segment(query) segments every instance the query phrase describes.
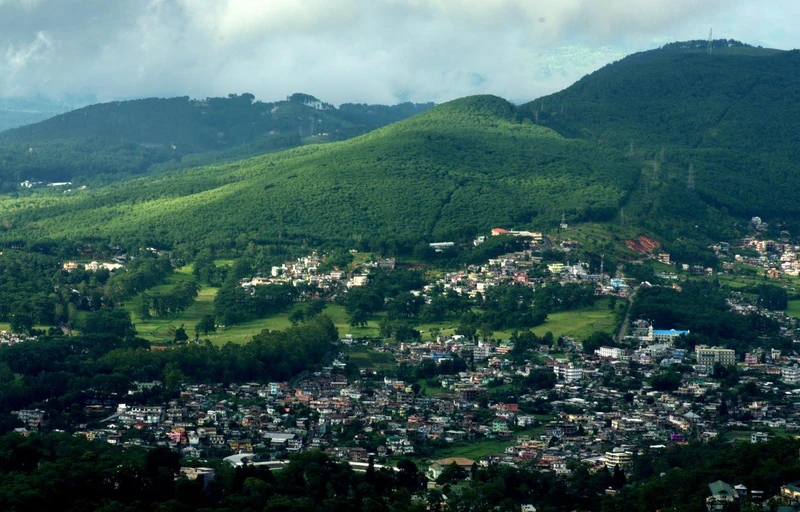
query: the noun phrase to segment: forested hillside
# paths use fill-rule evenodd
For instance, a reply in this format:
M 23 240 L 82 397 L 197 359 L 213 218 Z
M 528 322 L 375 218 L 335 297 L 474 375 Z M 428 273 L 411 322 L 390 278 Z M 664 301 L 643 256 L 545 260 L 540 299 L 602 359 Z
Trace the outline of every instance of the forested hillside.
M 89 191 L 20 192 L 0 205 L 0 243 L 12 246 L 75 246 L 109 242 L 126 247 L 209 248 L 223 252 L 253 243 L 317 246 L 324 243 L 390 253 L 411 252 L 416 245 L 441 240 L 461 241 L 495 226 L 540 229 L 554 228 L 563 212 L 568 222 L 624 221 L 663 239 L 693 238 L 702 242 L 727 238 L 736 219 L 756 215 L 800 229 L 796 195 L 800 171 L 796 141 L 800 128 L 800 97 L 797 87 L 800 53 L 761 49 L 730 41 L 717 41 L 710 55 L 697 40 L 636 54 L 593 73 L 562 92 L 517 107 L 497 97 L 483 96 L 459 99 L 350 140 L 326 144 L 317 143 L 351 136 L 426 109 L 430 106 L 406 104 L 390 107 L 342 105 L 338 110 L 308 95 L 297 94 L 278 104 L 259 103 L 249 94 L 200 101 L 181 98 L 97 105 L 0 135 L 7 141 L 0 149 L 6 188 L 17 188 L 18 180 L 33 177 L 61 180 L 92 176 Z
M 271 241 L 277 240 L 345 242 L 352 245 L 367 240 L 410 246 L 418 242 L 470 236 L 497 226 L 542 227 L 552 226 L 564 211 L 571 220 L 596 221 L 612 219 L 640 174 L 619 152 L 587 141 L 565 139 L 552 130 L 515 119 L 515 106 L 497 97 L 484 96 L 452 101 L 425 113 L 349 141 L 305 147 L 219 166 L 210 166 L 146 177 L 96 191 L 89 190 L 58 197 L 42 195 L 2 203 L 6 229 L 1 236 L 7 241 L 74 243 L 108 240 L 124 246 L 172 247 L 176 245 L 230 247 L 236 240 Z
M 521 106 L 520 116 L 537 121 L 567 136 L 593 140 L 615 148 L 638 160 L 656 160 L 677 175 L 684 189 L 689 184 L 688 167 L 692 165 L 695 194 L 707 203 L 735 214 L 794 217 L 798 211 L 796 199 L 797 183 L 799 178 L 797 136 L 800 131 L 800 91 L 795 85 L 800 79 L 800 51 L 782 52 L 751 47 L 733 41 L 715 41 L 712 53 L 708 54 L 700 42 L 675 43 L 662 49 L 633 55 L 607 66 L 560 92 Z
M 91 105 L 41 122 L 0 133 L 0 184 L 4 191 L 14 190 L 23 180 L 60 181 L 75 180 L 94 186 L 151 170 L 155 164 L 167 164 L 168 169 L 203 164 L 219 160 L 233 160 L 310 143 L 344 140 L 427 110 L 434 105 L 405 103 L 393 106 L 345 104 L 338 108 L 305 94 L 294 94 L 285 101 L 267 103 L 256 101 L 252 94 L 195 100 L 185 97 L 165 99 L 153 98 Z

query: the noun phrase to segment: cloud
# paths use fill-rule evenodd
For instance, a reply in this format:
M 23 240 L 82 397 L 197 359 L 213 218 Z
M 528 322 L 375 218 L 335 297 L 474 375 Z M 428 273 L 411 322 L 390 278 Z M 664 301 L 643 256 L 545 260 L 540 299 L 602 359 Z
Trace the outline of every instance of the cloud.
M 797 46 L 799 36 L 791 22 L 800 12 L 800 6 L 778 0 L 766 0 L 757 6 L 745 0 L 603 0 L 339 0 L 85 0 L 77 3 L 58 0 L 0 0 L 0 96 L 43 95 L 54 97 L 92 95 L 100 99 L 172 95 L 209 96 L 248 91 L 267 102 L 301 90 L 332 102 L 442 101 L 469 94 L 494 93 L 519 102 L 563 88 L 584 75 L 633 51 L 648 49 L 672 40 L 705 38 L 709 26 L 715 26 L 715 36 L 786 48 Z

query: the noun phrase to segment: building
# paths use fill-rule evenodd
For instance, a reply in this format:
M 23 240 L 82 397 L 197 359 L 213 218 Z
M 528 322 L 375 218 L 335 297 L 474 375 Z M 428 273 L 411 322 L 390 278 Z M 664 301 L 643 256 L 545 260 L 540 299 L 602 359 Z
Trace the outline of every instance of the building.
M 712 366 L 717 363 L 727 366 L 736 364 L 736 355 L 735 350 L 716 347 L 708 347 L 704 345 L 698 345 L 696 348 L 697 364 L 707 366 Z
M 626 350 L 621 348 L 615 347 L 609 347 L 603 346 L 596 350 L 595 354 L 602 358 L 619 359 L 623 359 L 626 355 Z
M 766 442 L 770 439 L 768 433 L 764 432 L 753 432 L 750 439 L 753 444 L 761 442 Z
M 657 329 L 652 329 L 652 339 L 656 341 L 665 342 L 669 341 L 672 342 L 676 338 L 683 335 L 687 335 L 691 332 L 687 330 L 679 330 L 671 329 L 667 330 Z
M 781 368 L 781 376 L 782 380 L 785 384 L 794 386 L 795 385 L 800 384 L 800 369 L 797 365 L 793 365 L 793 366 Z
M 452 464 L 454 464 L 463 469 L 469 474 L 472 467 L 475 463 L 473 460 L 459 457 L 455 457 L 451 458 L 447 458 L 434 461 L 428 470 L 428 477 L 432 480 L 436 480 L 446 468 Z
M 732 486 L 720 480 L 719 480 L 708 485 L 711 495 L 706 500 L 706 507 L 708 511 L 724 510 L 736 502 L 739 496 L 732 487 Z
M 623 467 L 632 464 L 632 452 L 624 450 L 619 448 L 615 448 L 612 452 L 606 452 L 604 455 L 606 466 L 611 467 L 617 466 Z
M 434 252 L 441 252 L 447 249 L 454 247 L 454 242 L 433 242 L 435 243 L 431 243 L 428 245 L 436 251 Z
M 795 481 L 781 486 L 780 491 L 780 496 L 786 500 L 791 502 L 794 501 L 800 502 L 800 481 Z
M 583 378 L 583 371 L 581 368 L 573 366 L 573 363 L 568 363 L 564 364 L 559 364 L 553 367 L 555 374 L 559 379 L 569 383 L 579 381 Z

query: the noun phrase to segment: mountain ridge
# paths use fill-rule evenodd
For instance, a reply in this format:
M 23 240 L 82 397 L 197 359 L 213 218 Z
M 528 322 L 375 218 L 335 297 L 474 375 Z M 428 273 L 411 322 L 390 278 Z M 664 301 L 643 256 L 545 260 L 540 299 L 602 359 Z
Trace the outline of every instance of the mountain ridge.
M 642 230 L 666 238 L 699 237 L 705 240 L 721 239 L 735 223 L 752 215 L 775 216 L 791 227 L 797 225 L 796 183 L 800 170 L 793 163 L 797 150 L 790 142 L 800 131 L 798 91 L 786 89 L 800 71 L 782 64 L 796 60 L 800 52 L 776 52 L 744 46 L 722 49 L 712 56 L 699 51 L 659 51 L 609 65 L 563 91 L 517 107 L 498 96 L 484 95 L 457 99 L 347 141 L 302 147 L 232 162 L 177 169 L 58 199 L 42 194 L 6 203 L 0 213 L 11 227 L 0 233 L 0 242 L 13 243 L 28 240 L 43 244 L 94 243 L 108 239 L 119 245 L 164 247 L 213 247 L 224 252 L 251 242 L 352 246 L 389 252 L 410 252 L 417 244 L 445 240 L 464 241 L 495 226 L 540 229 L 556 228 L 563 213 L 568 223 L 627 221 Z M 787 131 L 780 137 L 771 136 L 777 126 Z

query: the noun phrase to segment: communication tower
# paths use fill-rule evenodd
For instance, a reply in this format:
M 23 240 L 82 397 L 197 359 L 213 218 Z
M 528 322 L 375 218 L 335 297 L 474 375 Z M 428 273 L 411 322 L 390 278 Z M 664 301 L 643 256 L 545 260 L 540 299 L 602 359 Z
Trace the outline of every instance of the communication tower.
M 710 56 L 712 54 L 713 42 L 712 36 L 713 28 L 710 28 L 708 37 L 707 48 L 707 52 Z

